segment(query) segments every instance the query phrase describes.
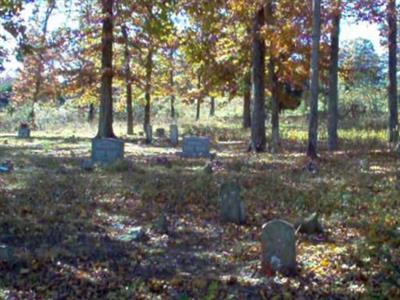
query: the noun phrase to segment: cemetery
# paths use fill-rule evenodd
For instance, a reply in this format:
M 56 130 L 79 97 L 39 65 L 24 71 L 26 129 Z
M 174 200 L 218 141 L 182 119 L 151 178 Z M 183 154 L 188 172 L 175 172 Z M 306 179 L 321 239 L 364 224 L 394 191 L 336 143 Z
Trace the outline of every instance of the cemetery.
M 6 93 L 7 101 L 0 101 L 0 299 L 144 299 L 190 300 L 257 299 L 400 299 L 400 154 L 397 86 L 397 6 L 395 0 L 342 2 L 300 1 L 116 1 L 34 1 L 16 0 L 0 3 L 0 62 L 0 95 Z M 347 39 L 350 29 L 380 37 Z

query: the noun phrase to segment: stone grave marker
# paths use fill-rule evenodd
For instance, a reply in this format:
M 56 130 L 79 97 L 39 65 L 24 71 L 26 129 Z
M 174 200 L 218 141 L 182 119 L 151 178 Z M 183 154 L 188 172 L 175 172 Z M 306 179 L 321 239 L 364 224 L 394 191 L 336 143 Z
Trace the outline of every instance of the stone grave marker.
M 398 157 L 400 157 L 400 143 L 398 143 L 395 149 L 395 151 Z
M 207 137 L 196 137 L 192 136 L 190 137 L 185 137 L 183 141 L 183 151 L 181 154 L 182 157 L 193 158 L 198 158 L 200 157 L 209 158 L 211 157 L 210 150 L 210 139 Z
M 153 125 L 147 124 L 145 128 L 145 131 L 146 143 L 150 144 L 152 143 L 153 135 L 152 126 Z
M 92 140 L 92 163 L 99 163 L 104 165 L 113 163 L 124 158 L 124 143 L 122 140 L 111 138 L 96 138 Z
M 157 128 L 156 131 L 156 136 L 159 138 L 164 138 L 165 136 L 165 129 L 163 128 Z
M 231 222 L 237 224 L 243 224 L 245 221 L 245 208 L 244 203 L 241 196 L 241 186 L 234 182 L 225 183 L 221 186 L 220 193 L 220 217 L 223 222 Z
M 306 218 L 297 220 L 294 225 L 295 229 L 300 232 L 302 233 L 309 234 L 319 234 L 323 233 L 323 227 L 319 219 L 318 213 L 314 213 L 312 214 Z
M 177 146 L 179 142 L 178 126 L 174 124 L 172 125 L 170 125 L 170 141 L 173 146 Z
M 277 271 L 278 271 L 286 275 L 294 274 L 296 271 L 296 245 L 295 247 L 296 240 L 294 227 L 286 221 L 280 220 L 273 220 L 263 225 L 262 230 L 262 269 L 265 274 L 272 274 Z
M 18 138 L 25 139 L 31 138 L 30 137 L 31 131 L 28 125 L 26 124 L 21 124 L 18 131 Z

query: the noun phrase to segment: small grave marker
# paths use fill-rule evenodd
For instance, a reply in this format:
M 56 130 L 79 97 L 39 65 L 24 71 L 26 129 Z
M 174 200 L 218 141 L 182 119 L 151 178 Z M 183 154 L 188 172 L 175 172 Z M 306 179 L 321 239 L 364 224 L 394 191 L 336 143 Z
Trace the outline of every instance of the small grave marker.
M 92 163 L 99 163 L 104 165 L 113 163 L 124 158 L 124 143 L 122 140 L 110 138 L 96 138 L 92 140 Z
M 151 144 L 152 143 L 153 133 L 152 125 L 148 124 L 147 124 L 145 128 L 146 143 L 149 144 Z
M 274 272 L 278 271 L 286 275 L 294 274 L 296 271 L 296 262 L 295 231 L 293 226 L 287 222 L 282 220 L 273 220 L 263 225 L 262 230 L 262 268 L 264 273 L 272 275 Z
M 178 126 L 173 124 L 174 125 L 170 125 L 170 141 L 173 146 L 177 146 L 179 142 Z
M 18 132 L 18 138 L 25 139 L 26 139 L 30 138 L 31 132 L 30 128 L 29 128 L 28 124 L 24 123 L 20 125 Z
M 181 154 L 182 157 L 192 158 L 196 158 L 203 157 L 207 158 L 211 157 L 210 150 L 210 139 L 207 137 L 185 137 L 183 141 L 183 151 Z
M 222 185 L 220 191 L 220 216 L 222 221 L 227 222 L 231 222 L 237 224 L 243 224 L 245 221 L 245 208 L 244 203 L 241 197 L 241 188 L 237 183 L 233 182 L 229 182 Z

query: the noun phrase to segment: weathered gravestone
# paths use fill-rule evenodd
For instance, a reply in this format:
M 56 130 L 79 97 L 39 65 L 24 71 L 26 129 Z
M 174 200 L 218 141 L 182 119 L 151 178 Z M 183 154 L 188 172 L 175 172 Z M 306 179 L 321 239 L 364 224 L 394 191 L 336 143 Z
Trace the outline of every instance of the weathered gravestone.
M 179 140 L 178 127 L 177 125 L 170 125 L 170 141 L 173 146 L 179 145 L 178 144 Z
M 280 272 L 286 275 L 294 274 L 296 271 L 296 262 L 295 231 L 293 226 L 287 222 L 282 220 L 273 220 L 263 225 L 262 230 L 262 267 L 263 273 L 272 275 L 275 272 Z
M 183 141 L 183 151 L 181 154 L 182 157 L 193 158 L 205 157 L 207 158 L 211 157 L 210 150 L 210 139 L 206 137 L 185 137 Z
M 319 220 L 319 217 L 317 213 L 314 213 L 304 219 L 300 219 L 295 222 L 294 226 L 296 230 L 302 233 L 309 234 L 318 234 L 323 233 L 323 229 L 322 225 Z
M 224 183 L 221 187 L 220 192 L 220 217 L 223 222 L 231 222 L 237 224 L 243 224 L 245 221 L 245 208 L 244 203 L 241 197 L 241 188 L 237 183 L 233 182 Z
M 25 139 L 30 138 L 31 131 L 28 125 L 26 124 L 21 124 L 18 130 L 18 138 Z
M 153 136 L 152 125 L 147 124 L 145 127 L 145 131 L 146 141 L 147 144 L 151 144 L 152 142 Z
M 164 138 L 165 136 L 165 129 L 163 128 L 157 128 L 156 131 L 156 136 L 159 138 Z
M 92 163 L 99 163 L 104 165 L 113 163 L 124 158 L 124 143 L 122 140 L 110 138 L 96 138 L 92 140 Z

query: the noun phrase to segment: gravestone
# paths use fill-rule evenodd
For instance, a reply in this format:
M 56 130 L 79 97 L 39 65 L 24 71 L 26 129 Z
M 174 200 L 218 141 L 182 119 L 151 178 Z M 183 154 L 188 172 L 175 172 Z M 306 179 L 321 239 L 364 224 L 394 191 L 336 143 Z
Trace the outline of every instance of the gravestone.
M 152 125 L 147 124 L 145 128 L 146 143 L 150 144 L 152 143 L 153 133 L 152 129 Z
M 164 138 L 165 136 L 165 129 L 163 128 L 157 128 L 156 131 L 156 136 L 159 138 Z
M 122 140 L 111 138 L 96 138 L 92 140 L 92 163 L 99 163 L 104 165 L 113 163 L 124 158 L 124 143 Z
M 220 217 L 223 222 L 231 222 L 237 224 L 243 224 L 245 221 L 245 208 L 244 203 L 241 197 L 241 190 L 240 186 L 236 183 L 232 182 L 227 182 L 229 183 L 225 183 L 221 186 L 220 193 Z
M 185 137 L 183 141 L 183 151 L 181 154 L 182 157 L 192 158 L 196 158 L 203 157 L 207 158 L 211 157 L 210 150 L 210 139 L 206 137 Z
M 174 125 L 170 125 L 170 141 L 173 146 L 174 146 L 178 145 L 179 141 L 178 126 L 173 124 Z
M 294 274 L 296 271 L 296 262 L 295 231 L 293 226 L 287 222 L 282 220 L 273 220 L 263 225 L 262 230 L 262 269 L 265 274 L 272 274 L 277 271 L 278 271 L 286 275 Z
M 395 151 L 398 157 L 400 157 L 400 143 L 398 143 L 396 147 Z
M 30 138 L 31 131 L 28 125 L 26 124 L 21 124 L 18 131 L 18 138 L 25 139 Z
M 323 227 L 319 220 L 319 217 L 317 213 L 314 213 L 304 219 L 301 219 L 296 221 L 294 226 L 296 230 L 302 233 L 309 234 L 318 234 L 323 233 Z

